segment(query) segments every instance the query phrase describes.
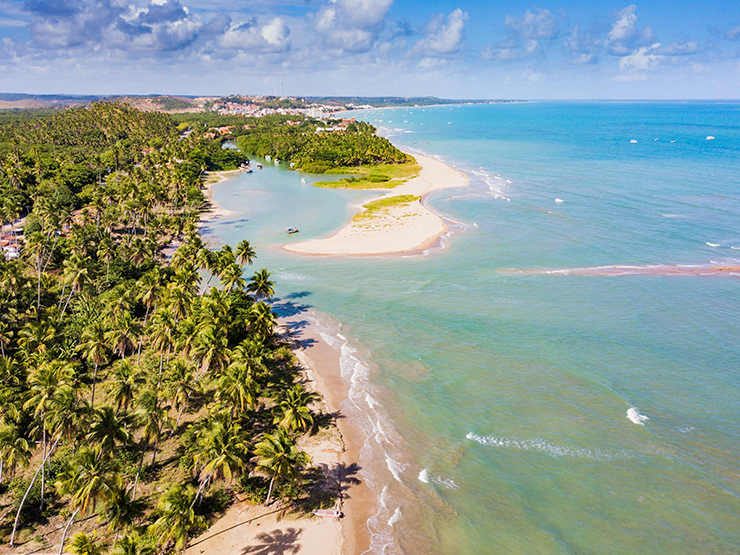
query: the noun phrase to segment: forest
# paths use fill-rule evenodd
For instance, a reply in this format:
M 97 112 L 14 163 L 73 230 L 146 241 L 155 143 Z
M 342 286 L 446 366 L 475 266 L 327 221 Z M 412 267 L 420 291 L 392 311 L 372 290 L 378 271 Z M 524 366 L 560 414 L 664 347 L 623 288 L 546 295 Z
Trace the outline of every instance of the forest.
M 122 104 L 98 103 L 58 112 L 0 117 L 0 222 L 6 256 L 0 256 L 0 539 L 16 553 L 59 548 L 59 553 L 140 555 L 180 551 L 239 495 L 257 503 L 271 504 L 275 498 L 307 503 L 332 503 L 306 494 L 311 460 L 295 443 L 300 436 L 315 432 L 321 418 L 311 410 L 317 396 L 304 388 L 291 350 L 277 331 L 277 318 L 270 301 L 275 293 L 269 270 L 252 268 L 258 257 L 248 240 L 213 250 L 201 238 L 196 223 L 207 202 L 202 189 L 205 172 L 237 168 L 247 157 L 196 130 L 185 138 L 167 115 L 139 112 Z

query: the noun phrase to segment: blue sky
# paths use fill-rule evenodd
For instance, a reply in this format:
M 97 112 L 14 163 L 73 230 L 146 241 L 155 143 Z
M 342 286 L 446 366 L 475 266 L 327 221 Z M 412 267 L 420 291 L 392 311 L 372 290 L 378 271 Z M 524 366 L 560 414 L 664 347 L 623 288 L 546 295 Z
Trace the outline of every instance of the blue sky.
M 390 95 L 459 98 L 584 99 L 740 99 L 740 4 L 737 0 L 691 1 L 684 0 L 590 1 L 562 0 L 535 4 L 510 0 L 431 0 L 424 2 L 401 0 L 0 0 L 0 91 L 37 93 L 226 95 L 231 93 L 272 94 L 281 80 L 286 95 Z

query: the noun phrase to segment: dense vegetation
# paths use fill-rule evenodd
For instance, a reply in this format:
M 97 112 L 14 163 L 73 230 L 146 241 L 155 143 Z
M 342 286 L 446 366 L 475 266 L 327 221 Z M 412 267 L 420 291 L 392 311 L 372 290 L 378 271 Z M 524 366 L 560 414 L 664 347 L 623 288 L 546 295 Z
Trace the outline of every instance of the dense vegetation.
M 202 242 L 195 225 L 204 202 L 201 177 L 204 169 L 220 169 L 221 143 L 195 133 L 183 140 L 167 117 L 139 112 L 119 104 L 95 104 L 45 117 L 7 123 L 0 128 L 0 219 L 6 232 L 21 236 L 22 258 L 12 261 L 0 256 L 0 536 L 12 544 L 39 549 L 68 540 L 66 549 L 74 553 L 146 553 L 179 551 L 237 491 L 268 504 L 272 495 L 299 497 L 308 457 L 296 448 L 296 437 L 313 428 L 312 395 L 299 385 L 291 353 L 275 334 L 276 318 L 269 301 L 274 292 L 269 272 L 263 268 L 245 280 L 244 272 L 257 256 L 247 241 L 213 252 Z M 163 253 L 175 239 L 180 245 L 168 259 Z

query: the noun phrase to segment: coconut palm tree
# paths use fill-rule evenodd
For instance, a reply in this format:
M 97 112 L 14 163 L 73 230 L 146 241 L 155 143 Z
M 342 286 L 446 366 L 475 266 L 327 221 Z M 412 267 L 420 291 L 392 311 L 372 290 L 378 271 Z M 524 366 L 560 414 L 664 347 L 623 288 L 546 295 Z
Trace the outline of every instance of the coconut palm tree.
M 160 354 L 159 376 L 161 380 L 165 352 L 166 351 L 168 360 L 174 343 L 176 326 L 173 316 L 169 311 L 160 309 L 156 312 L 151 325 L 150 338 L 152 345 Z
M 55 485 L 60 495 L 71 495 L 70 505 L 74 510 L 64 530 L 60 550 L 62 554 L 67 532 L 76 517 L 80 512 L 83 516 L 90 510 L 95 510 L 98 502 L 110 496 L 116 480 L 112 469 L 111 462 L 101 456 L 98 450 L 84 446 L 77 452 L 68 468 L 61 474 Z M 72 541 L 72 549 L 75 550 L 75 536 Z
M 98 538 L 95 532 L 88 534 L 84 532 L 80 532 L 71 539 L 69 547 L 69 552 L 75 555 L 103 555 L 105 552 L 105 547 Z
M 164 493 L 158 502 L 155 514 L 156 520 L 149 528 L 150 532 L 157 540 L 157 546 L 164 550 L 171 545 L 178 552 L 182 551 L 186 546 L 190 535 L 204 527 L 206 522 L 204 517 L 196 514 L 193 508 L 197 492 L 194 487 L 176 484 Z
M 257 257 L 254 248 L 250 245 L 249 241 L 245 239 L 239 242 L 237 246 L 235 251 L 238 262 L 242 265 L 252 265 L 255 258 Z
M 266 341 L 272 338 L 277 322 L 277 318 L 270 306 L 263 302 L 258 302 L 251 307 L 248 315 L 248 319 L 250 328 L 256 336 Z
M 28 467 L 31 455 L 30 445 L 28 440 L 19 435 L 17 427 L 13 426 L 5 426 L 0 429 L 0 484 L 2 484 L 4 473 L 8 473 L 12 479 L 16 469 L 19 465 L 24 468 Z
M 274 295 L 274 284 L 270 279 L 270 273 L 264 268 L 254 273 L 247 286 L 247 291 L 251 292 L 257 300 L 264 298 L 269 299 Z
M 199 475 L 200 485 L 195 499 L 201 496 L 206 486 L 215 478 L 220 478 L 230 484 L 235 476 L 245 468 L 247 450 L 246 435 L 238 424 L 228 425 L 222 418 L 216 418 L 206 430 L 199 436 L 197 450 L 194 456 L 194 470 Z
M 110 237 L 104 237 L 100 242 L 98 246 L 97 253 L 98 259 L 106 261 L 106 282 L 109 282 L 110 267 L 110 263 L 115 257 L 116 252 L 115 245 Z
M 165 377 L 165 390 L 174 407 L 177 412 L 177 419 L 172 433 L 179 427 L 180 421 L 183 411 L 187 408 L 189 401 L 191 395 L 199 390 L 198 385 L 194 379 L 194 369 L 182 359 L 176 359 Z
M 239 418 L 247 411 L 255 410 L 259 395 L 259 385 L 251 378 L 248 365 L 238 363 L 229 365 L 224 373 L 219 380 L 216 392 L 216 399 L 223 402 L 226 406 L 230 407 L 230 419 Z
M 312 402 L 318 397 L 315 393 L 305 390 L 301 384 L 296 384 L 285 392 L 285 396 L 273 410 L 274 418 L 274 423 L 278 424 L 291 432 L 298 431 L 307 431 L 313 424 L 313 416 L 308 406 Z
M 94 408 L 94 404 L 97 376 L 99 365 L 105 362 L 106 353 L 107 347 L 106 332 L 105 328 L 99 320 L 94 320 L 85 327 L 81 335 L 81 342 L 78 348 L 82 353 L 83 357 L 94 364 L 94 370 L 91 397 L 91 407 Z
M 210 370 L 214 370 L 218 374 L 228 362 L 230 353 L 228 349 L 228 340 L 225 333 L 215 327 L 210 326 L 203 329 L 199 334 L 193 350 L 194 358 L 201 363 L 201 371 L 196 379 L 199 379 Z
M 133 423 L 132 417 L 126 414 L 118 415 L 111 406 L 104 406 L 99 409 L 94 409 L 90 430 L 86 436 L 86 440 L 91 444 L 98 448 L 100 456 L 105 456 L 113 453 L 117 444 L 125 445 L 130 441 L 131 437 L 130 429 Z
M 47 414 L 53 405 L 54 397 L 60 389 L 72 383 L 73 369 L 69 364 L 59 361 L 55 361 L 43 364 L 28 376 L 28 383 L 31 395 L 24 405 L 24 409 L 33 409 L 35 417 L 40 419 L 42 428 L 43 460 L 47 459 Z M 45 466 L 42 462 L 41 471 L 41 509 L 43 511 L 45 482 Z
M 124 535 L 116 545 L 114 552 L 113 550 L 114 555 L 155 555 L 156 551 L 155 546 L 152 544 L 153 542 L 148 535 L 142 535 L 134 529 L 131 533 Z
M 270 482 L 266 501 L 266 505 L 270 504 L 274 483 L 279 480 L 297 481 L 301 474 L 301 469 L 310 463 L 310 459 L 308 455 L 296 447 L 295 441 L 289 434 L 285 428 L 279 428 L 274 434 L 265 434 L 255 448 L 257 472 L 270 477 Z
M 133 351 L 136 339 L 141 332 L 141 327 L 128 310 L 125 310 L 116 315 L 112 320 L 110 329 L 106 332 L 105 336 L 114 351 L 124 360 L 126 356 L 126 352 L 130 349 Z
M 127 410 L 134 399 L 136 393 L 145 380 L 144 374 L 128 360 L 120 360 L 115 363 L 110 374 L 111 378 L 108 383 L 109 391 L 109 395 L 113 403 L 115 403 L 118 411 L 123 410 Z
M 231 264 L 226 266 L 218 276 L 224 291 L 230 292 L 235 289 L 240 290 L 246 286 L 246 281 L 242 275 L 242 269 L 239 265 Z
M 131 531 L 137 520 L 143 516 L 144 510 L 146 505 L 142 500 L 137 500 L 133 497 L 130 489 L 123 483 L 122 479 L 118 478 L 111 489 L 110 494 L 106 497 L 103 510 L 101 511 L 100 518 L 103 522 L 107 523 L 107 531 L 109 535 L 115 531 L 116 536 L 114 543 L 121 531 Z
M 142 439 L 144 442 L 144 448 L 142 451 L 142 463 L 147 446 L 153 445 L 153 449 L 151 465 L 155 464 L 158 442 L 162 434 L 166 428 L 171 427 L 172 419 L 167 415 L 170 409 L 169 405 L 161 404 L 157 392 L 150 390 L 143 391 L 137 400 L 138 409 L 136 413 L 142 428 Z M 141 462 L 139 468 L 141 470 Z

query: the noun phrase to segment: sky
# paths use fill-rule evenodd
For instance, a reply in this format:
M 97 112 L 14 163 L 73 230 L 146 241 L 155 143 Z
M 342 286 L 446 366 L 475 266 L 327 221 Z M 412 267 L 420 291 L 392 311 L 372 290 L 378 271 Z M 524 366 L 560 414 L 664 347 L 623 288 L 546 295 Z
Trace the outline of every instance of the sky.
M 41 0 L 0 0 L 0 92 L 43 94 L 179 94 L 184 95 L 273 94 L 282 90 L 286 96 L 432 96 L 462 99 L 740 99 L 740 0 L 626 0 L 560 0 L 532 3 L 509 0 Z

